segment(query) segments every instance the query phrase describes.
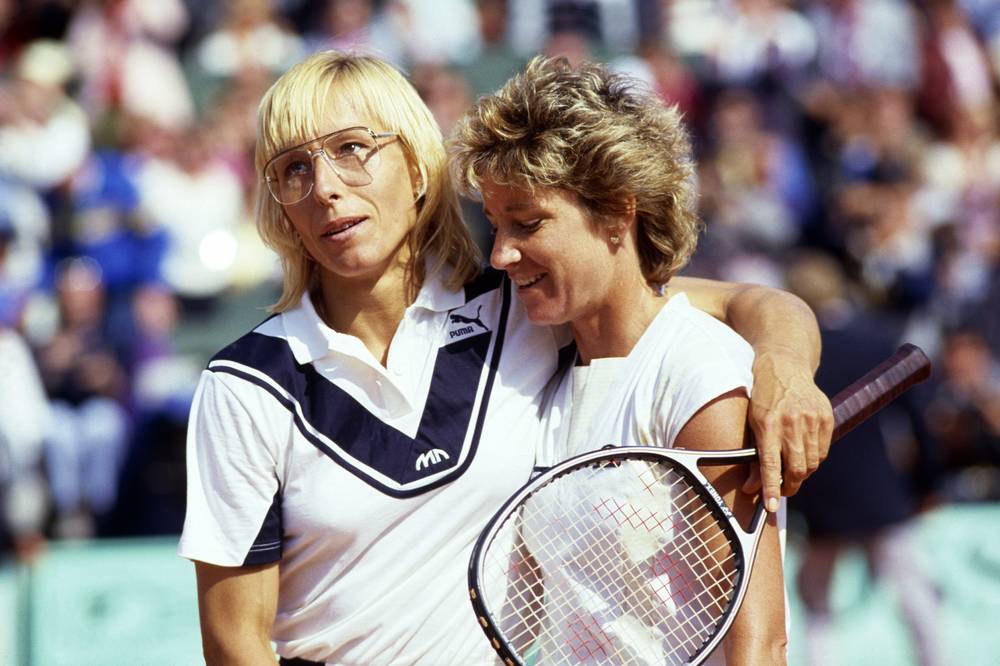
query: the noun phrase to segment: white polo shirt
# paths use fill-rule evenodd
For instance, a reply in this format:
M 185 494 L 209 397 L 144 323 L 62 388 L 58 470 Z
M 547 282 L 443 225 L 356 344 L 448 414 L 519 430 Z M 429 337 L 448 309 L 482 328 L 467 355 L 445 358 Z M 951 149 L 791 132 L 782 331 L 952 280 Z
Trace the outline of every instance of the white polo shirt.
M 188 441 L 188 509 L 179 551 L 184 557 L 227 567 L 280 561 L 279 603 L 272 636 L 280 655 L 336 664 L 431 664 L 439 666 L 493 663 L 495 657 L 476 622 L 467 597 L 466 571 L 472 544 L 490 516 L 530 475 L 541 430 L 538 410 L 542 389 L 555 370 L 559 331 L 531 325 L 503 275 L 490 270 L 462 291 L 451 292 L 432 276 L 403 316 L 383 368 L 359 339 L 331 331 L 317 315 L 307 296 L 296 309 L 270 318 L 215 356 L 202 376 L 191 413 Z

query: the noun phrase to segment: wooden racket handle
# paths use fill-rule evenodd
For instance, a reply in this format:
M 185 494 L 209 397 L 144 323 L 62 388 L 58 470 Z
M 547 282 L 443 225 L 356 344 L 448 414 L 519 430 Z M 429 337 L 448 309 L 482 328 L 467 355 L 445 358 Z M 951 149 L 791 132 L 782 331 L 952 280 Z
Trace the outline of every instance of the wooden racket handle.
M 931 373 L 931 362 L 923 351 L 917 346 L 907 343 L 900 346 L 896 353 L 834 396 L 831 401 L 835 422 L 832 439 L 837 440 L 865 420 L 876 413 L 901 394 L 913 386 L 927 379 Z

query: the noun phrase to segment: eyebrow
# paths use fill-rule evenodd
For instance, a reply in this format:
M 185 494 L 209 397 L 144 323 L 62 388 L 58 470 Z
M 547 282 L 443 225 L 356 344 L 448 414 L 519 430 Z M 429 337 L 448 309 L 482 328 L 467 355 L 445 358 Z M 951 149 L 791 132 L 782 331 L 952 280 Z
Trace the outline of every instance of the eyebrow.
M 349 125 L 344 127 L 324 134 L 320 134 L 298 144 L 282 149 L 275 153 L 275 157 L 282 154 L 303 148 L 306 146 L 329 137 L 340 132 L 357 129 L 362 129 L 375 132 L 365 125 Z
M 541 205 L 534 203 L 530 203 L 514 202 L 503 207 L 502 211 L 506 213 L 528 210 L 542 207 Z M 483 211 L 486 216 L 491 218 L 492 212 L 484 206 Z

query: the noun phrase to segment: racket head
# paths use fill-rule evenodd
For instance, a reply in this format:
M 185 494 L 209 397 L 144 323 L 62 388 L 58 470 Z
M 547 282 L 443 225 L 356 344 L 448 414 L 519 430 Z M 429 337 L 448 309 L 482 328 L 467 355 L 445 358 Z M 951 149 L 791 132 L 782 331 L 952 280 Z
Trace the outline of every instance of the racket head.
M 504 663 L 699 664 L 716 648 L 734 618 L 747 586 L 763 515 L 760 506 L 748 532 L 743 530 L 728 507 L 697 467 L 702 459 L 714 464 L 745 462 L 756 456 L 753 449 L 711 453 L 647 447 L 621 447 L 582 454 L 553 467 L 515 493 L 492 519 L 475 544 L 469 567 L 470 597 L 481 627 Z

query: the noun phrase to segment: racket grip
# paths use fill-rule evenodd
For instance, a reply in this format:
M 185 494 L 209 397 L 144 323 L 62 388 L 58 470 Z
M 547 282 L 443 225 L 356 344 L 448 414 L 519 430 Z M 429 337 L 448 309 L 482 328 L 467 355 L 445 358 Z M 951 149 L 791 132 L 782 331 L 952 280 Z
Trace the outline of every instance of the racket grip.
M 868 418 L 873 415 L 911 387 L 927 379 L 931 373 L 931 362 L 923 351 L 917 346 L 908 343 L 900 346 L 896 353 L 834 396 L 831 401 L 835 421 L 832 439 L 837 440 Z

